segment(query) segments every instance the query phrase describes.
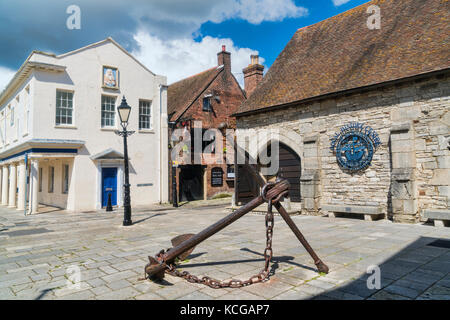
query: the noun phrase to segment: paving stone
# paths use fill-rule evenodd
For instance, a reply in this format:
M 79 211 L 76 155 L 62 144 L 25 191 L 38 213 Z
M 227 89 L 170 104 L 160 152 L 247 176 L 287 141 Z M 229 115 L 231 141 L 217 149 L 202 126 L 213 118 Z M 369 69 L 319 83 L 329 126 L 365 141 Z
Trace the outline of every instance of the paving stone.
M 30 277 L 33 281 L 34 283 L 34 281 L 45 280 L 51 279 L 51 276 L 45 273 L 41 273 L 43 274 L 39 274 L 31 275 Z
M 57 297 L 57 299 L 64 300 L 86 300 L 95 296 L 93 292 L 89 290 L 83 290 L 85 291 L 78 292 L 71 294 L 65 295 L 61 297 Z
M 56 297 L 60 297 L 68 295 L 72 295 L 81 291 L 83 291 L 92 288 L 88 283 L 84 282 L 74 284 L 65 286 L 60 289 L 53 290 L 53 292 Z
M 135 276 L 136 274 L 135 272 L 128 270 L 120 272 L 113 273 L 115 274 L 107 275 L 102 277 L 103 280 L 109 283 L 116 281 L 125 279 L 132 276 Z
M 378 290 L 376 289 L 369 289 L 366 281 L 357 280 L 355 281 L 350 281 L 349 283 L 340 285 L 339 290 L 355 295 L 360 296 L 364 298 L 367 298 L 372 295 Z
M 384 291 L 394 294 L 402 296 L 413 299 L 420 295 L 421 291 L 422 290 L 417 290 L 410 288 L 405 287 L 395 284 L 391 285 L 390 285 L 385 288 L 384 287 Z
M 450 288 L 437 285 L 435 285 L 426 291 L 424 295 L 428 296 L 431 295 L 450 295 Z
M 16 297 L 14 293 L 8 288 L 4 288 L 0 289 L 0 300 L 5 300 L 12 299 Z
M 420 267 L 423 269 L 434 271 L 436 271 L 444 273 L 448 273 L 450 269 L 450 262 L 437 261 L 435 260 L 422 266 Z
M 202 292 L 199 291 L 195 291 L 181 297 L 177 298 L 177 300 L 211 300 L 212 298 L 212 297 Z
M 87 280 L 87 284 L 88 282 L 93 288 L 101 286 L 107 283 L 104 280 L 100 278 L 94 278 L 92 279 Z
M 450 253 L 448 249 L 426 246 L 434 239 L 450 238 L 448 231 L 426 226 L 371 222 L 366 222 L 353 219 L 337 219 L 333 221 L 311 216 L 293 216 L 294 221 L 302 226 L 305 236 L 322 259 L 330 268 L 330 274 L 320 276 L 310 257 L 303 247 L 293 240 L 290 230 L 278 215 L 275 220 L 276 230 L 273 239 L 278 248 L 272 264 L 274 273 L 269 282 L 240 289 L 214 289 L 198 284 L 192 284 L 181 278 L 166 276 L 164 282 L 138 281 L 147 262 L 146 256 L 167 247 L 172 237 L 186 232 L 186 225 L 194 226 L 187 232 L 197 232 L 230 212 L 224 208 L 218 208 L 213 211 L 182 206 L 166 215 L 153 217 L 151 222 L 134 225 L 126 229 L 121 227 L 121 217 L 100 211 L 94 215 L 79 213 L 64 213 L 54 212 L 33 216 L 33 220 L 26 220 L 30 228 L 45 228 L 51 224 L 53 232 L 42 234 L 38 237 L 18 236 L 0 242 L 0 294 L 13 299 L 58 299 L 62 297 L 77 299 L 198 299 L 231 299 L 235 300 L 260 299 L 409 299 L 398 294 L 417 294 L 416 299 L 428 299 L 448 298 Z M 265 244 L 264 229 L 259 230 L 254 226 L 264 222 L 264 215 L 250 215 L 246 219 L 238 220 L 221 233 L 199 245 L 188 263 L 184 264 L 180 268 L 199 276 L 206 275 L 222 280 L 233 278 L 246 278 L 260 271 L 264 262 L 261 252 Z M 67 292 L 67 268 L 72 265 L 79 265 L 82 279 L 89 287 L 77 292 Z M 371 265 L 379 265 L 381 271 L 381 291 L 367 289 L 367 267 Z M 0 207 L 0 219 L 6 219 L 12 232 L 25 219 L 15 211 Z M 180 226 L 180 216 L 187 222 Z M 147 211 L 147 215 L 154 215 L 156 211 Z
M 171 300 L 176 299 L 182 296 L 186 295 L 199 289 L 199 287 L 195 286 L 190 283 L 186 282 L 179 282 L 178 284 L 174 285 L 167 285 L 165 286 L 161 285 L 159 290 L 157 291 L 159 295 L 166 299 L 170 299 Z
M 136 297 L 136 296 L 140 295 L 140 292 L 131 287 L 126 287 L 126 288 L 119 290 L 96 296 L 96 299 L 103 300 L 124 300 L 130 298 Z
M 122 289 L 132 285 L 126 280 L 117 280 L 119 281 L 114 281 L 107 284 L 108 287 L 115 291 L 116 290 Z
M 261 296 L 248 292 L 241 290 L 236 290 L 216 298 L 216 300 L 264 300 Z
M 118 270 L 113 268 L 114 267 L 108 266 L 101 266 L 103 267 L 99 267 L 99 269 L 107 274 L 113 274 L 118 272 Z
M 328 290 L 321 288 L 309 285 L 308 283 L 304 284 L 295 288 L 295 290 L 299 290 L 298 291 L 308 295 L 313 295 L 313 296 L 321 294 Z
M 306 281 L 305 280 L 298 278 L 287 275 L 289 274 L 283 273 L 276 273 L 273 277 L 280 281 L 288 284 L 293 286 L 297 286 L 302 284 Z
M 338 289 L 334 289 L 336 290 L 330 290 L 322 294 L 330 298 L 337 300 L 361 300 L 365 299 L 357 295 L 342 291 Z
M 0 284 L 0 289 L 3 288 L 9 287 L 13 285 L 28 283 L 32 282 L 32 280 L 28 277 L 24 277 L 18 276 L 20 277 L 10 279 L 5 281 L 1 281 Z
M 429 286 L 429 285 L 419 282 L 415 281 L 411 281 L 403 279 L 396 281 L 392 284 L 397 285 L 402 287 L 409 288 L 415 290 L 416 290 L 419 292 L 424 292 Z
M 369 300 L 409 300 L 411 299 L 404 296 L 401 296 L 390 292 L 384 291 L 386 290 L 383 290 L 379 291 L 369 298 Z
M 208 287 L 205 286 L 205 287 L 199 290 L 201 292 L 206 294 L 211 297 L 216 298 L 217 298 L 226 294 L 230 292 L 230 290 L 221 288 L 216 289 Z
M 114 291 L 108 287 L 103 285 L 104 286 L 99 286 L 91 289 L 91 290 L 94 294 L 98 296 L 98 295 L 102 295 Z
M 308 282 L 307 283 L 308 285 L 320 288 L 327 290 L 331 289 L 331 288 L 335 287 L 335 284 L 325 281 L 324 281 L 319 278 L 320 279 L 315 279 Z
M 445 279 L 438 281 L 436 284 L 436 285 L 444 287 L 450 288 L 450 279 Z
M 138 295 L 134 297 L 137 300 L 163 300 L 163 298 L 154 293 L 149 292 L 147 293 Z
M 269 299 L 283 292 L 293 288 L 293 286 L 287 283 L 282 282 L 275 278 L 273 278 L 268 281 L 261 283 L 257 283 L 253 285 L 244 287 L 243 286 L 242 290 L 249 292 L 262 297 L 266 299 Z
M 308 299 L 312 297 L 312 295 L 308 294 L 307 293 L 292 289 L 290 289 L 272 298 L 274 300 L 304 300 Z
M 114 268 L 120 271 L 128 270 L 131 269 L 133 270 L 138 269 L 142 269 L 144 264 L 139 260 L 137 261 L 129 261 L 117 264 L 114 265 Z

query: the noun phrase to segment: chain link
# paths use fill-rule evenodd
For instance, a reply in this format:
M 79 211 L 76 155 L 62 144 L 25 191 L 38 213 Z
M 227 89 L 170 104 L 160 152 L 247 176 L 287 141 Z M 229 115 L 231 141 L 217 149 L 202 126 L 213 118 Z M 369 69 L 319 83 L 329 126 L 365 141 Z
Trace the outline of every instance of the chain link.
M 179 271 L 174 264 L 169 264 L 165 272 L 171 275 L 183 278 L 192 283 L 203 284 L 215 289 L 228 287 L 233 288 L 238 288 L 269 280 L 269 266 L 273 255 L 272 244 L 274 221 L 274 216 L 272 210 L 272 199 L 265 199 L 268 204 L 268 209 L 265 217 L 266 235 L 266 247 L 264 251 L 265 265 L 262 271 L 246 280 L 239 280 L 233 279 L 226 281 L 222 281 L 211 278 L 207 276 L 200 278 L 185 271 Z M 269 187 L 273 185 L 273 183 L 269 183 Z M 266 191 L 265 187 L 264 191 Z

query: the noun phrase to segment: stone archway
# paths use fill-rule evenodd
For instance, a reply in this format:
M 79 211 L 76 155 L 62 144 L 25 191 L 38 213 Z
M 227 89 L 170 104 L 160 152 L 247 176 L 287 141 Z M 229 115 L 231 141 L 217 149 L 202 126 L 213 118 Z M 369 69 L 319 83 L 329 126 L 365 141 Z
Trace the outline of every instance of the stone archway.
M 275 128 L 270 130 L 269 134 L 267 134 L 265 129 L 260 129 L 256 130 L 256 134 L 258 138 L 258 150 L 249 150 L 250 156 L 257 160 L 258 155 L 265 150 L 272 140 L 276 140 L 283 144 L 287 146 L 296 153 L 300 158 L 303 153 L 303 150 L 301 146 L 303 145 L 302 141 L 302 137 L 294 131 L 283 128 Z
M 247 163 L 254 165 L 256 170 L 258 161 L 259 155 L 266 151 L 272 141 L 278 141 L 283 147 L 284 158 L 289 158 L 289 154 L 292 159 L 283 159 L 287 161 L 292 160 L 297 160 L 298 166 L 297 172 L 289 173 L 292 184 L 296 190 L 291 191 L 295 198 L 295 202 L 301 202 L 300 185 L 301 163 L 301 155 L 303 155 L 302 143 L 302 139 L 300 135 L 293 131 L 282 128 L 264 129 L 237 129 L 236 134 L 238 139 L 237 143 L 245 150 L 245 156 Z M 259 193 L 259 189 L 252 179 L 251 175 L 247 175 L 244 166 L 238 166 L 237 183 L 236 201 L 240 203 L 245 203 L 257 196 Z M 246 138 L 250 138 L 251 143 L 246 143 Z

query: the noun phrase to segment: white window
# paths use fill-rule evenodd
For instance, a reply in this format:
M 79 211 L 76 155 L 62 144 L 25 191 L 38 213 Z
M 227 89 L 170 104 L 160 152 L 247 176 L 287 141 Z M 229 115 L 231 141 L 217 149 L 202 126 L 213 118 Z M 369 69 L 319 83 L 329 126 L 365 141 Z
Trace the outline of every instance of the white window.
M 69 185 L 69 165 L 67 164 L 63 164 L 63 173 L 62 178 L 63 176 L 62 185 L 62 192 L 63 194 L 67 194 L 68 193 Z
M 14 107 L 10 107 L 10 126 L 13 127 L 14 125 Z
M 48 180 L 48 193 L 53 193 L 54 191 L 54 167 L 52 166 L 49 167 Z
M 101 116 L 101 126 L 104 127 L 111 127 L 115 126 L 115 108 L 116 98 L 112 96 L 108 96 L 102 95 Z
M 25 106 L 24 117 L 24 131 L 23 133 L 24 135 L 28 133 L 29 129 L 29 113 L 30 115 L 29 106 L 28 102 Z
M 141 100 L 139 102 L 139 129 L 151 129 L 151 101 L 147 101 Z
M 57 90 L 56 93 L 56 125 L 71 125 L 73 122 L 73 116 L 72 118 L 73 110 L 73 93 L 65 91 Z

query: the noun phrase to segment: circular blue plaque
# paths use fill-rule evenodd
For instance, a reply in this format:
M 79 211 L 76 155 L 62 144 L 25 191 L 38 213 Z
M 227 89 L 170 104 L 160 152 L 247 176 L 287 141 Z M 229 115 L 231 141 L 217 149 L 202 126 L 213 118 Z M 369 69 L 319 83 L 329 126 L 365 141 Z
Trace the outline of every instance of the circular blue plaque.
M 355 132 L 356 133 L 348 133 L 342 136 L 337 143 L 336 148 L 336 155 L 338 164 L 342 167 L 348 170 L 353 171 L 357 171 L 362 170 L 366 168 L 370 165 L 373 156 L 374 148 L 370 140 L 363 134 Z
M 334 136 L 331 142 L 331 149 L 336 155 L 337 162 L 341 168 L 354 172 L 366 169 L 371 163 L 375 151 L 381 143 L 377 134 L 372 128 L 359 123 L 351 123 L 341 128 L 341 131 Z

